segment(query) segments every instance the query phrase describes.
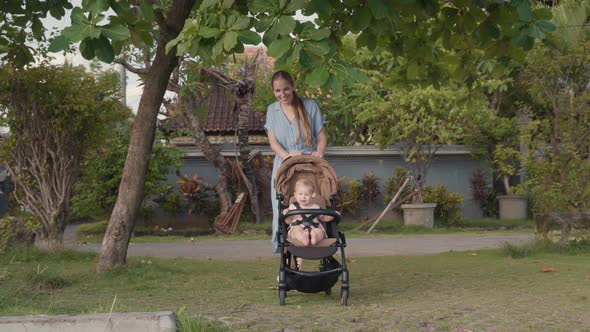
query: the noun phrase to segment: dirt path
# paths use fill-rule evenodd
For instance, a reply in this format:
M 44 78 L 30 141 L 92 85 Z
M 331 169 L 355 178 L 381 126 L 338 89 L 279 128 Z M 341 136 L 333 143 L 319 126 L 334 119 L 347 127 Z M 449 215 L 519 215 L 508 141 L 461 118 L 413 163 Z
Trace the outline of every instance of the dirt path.
M 495 248 L 501 246 L 504 242 L 517 243 L 533 240 L 533 234 L 512 234 L 510 235 L 485 235 L 477 236 L 449 235 L 392 237 L 382 238 L 355 238 L 347 239 L 348 245 L 346 251 L 347 257 L 364 256 L 385 256 L 431 254 L 452 251 L 462 251 L 489 248 Z M 216 259 L 253 260 L 260 257 L 272 257 L 270 240 L 242 240 L 240 241 L 225 241 L 170 243 L 130 243 L 128 254 L 132 256 L 151 256 L 169 258 L 182 257 L 187 258 Z M 101 244 L 82 244 L 66 241 L 69 248 L 88 251 L 98 251 Z

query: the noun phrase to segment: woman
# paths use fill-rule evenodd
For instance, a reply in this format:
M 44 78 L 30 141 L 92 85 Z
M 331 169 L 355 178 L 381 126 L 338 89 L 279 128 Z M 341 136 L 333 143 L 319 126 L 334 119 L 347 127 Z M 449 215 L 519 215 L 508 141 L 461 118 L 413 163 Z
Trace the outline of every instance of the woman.
M 271 83 L 274 95 L 278 101 L 268 106 L 265 128 L 268 136 L 271 149 L 275 152 L 275 156 L 271 180 L 271 197 L 273 209 L 273 219 L 272 226 L 273 230 L 272 241 L 275 253 L 278 252 L 278 241 L 276 234 L 278 227 L 278 203 L 276 199 L 275 180 L 276 174 L 283 161 L 286 157 L 308 154 L 323 158 L 327 143 L 327 138 L 325 126 L 325 120 L 316 102 L 312 99 L 300 98 L 295 91 L 295 84 L 291 75 L 285 71 L 278 71 L 272 75 Z

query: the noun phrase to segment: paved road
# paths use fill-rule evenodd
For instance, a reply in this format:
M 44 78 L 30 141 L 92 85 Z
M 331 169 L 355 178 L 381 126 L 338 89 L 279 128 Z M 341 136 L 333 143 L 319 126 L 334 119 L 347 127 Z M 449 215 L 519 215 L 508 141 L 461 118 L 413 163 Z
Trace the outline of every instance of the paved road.
M 453 235 L 418 236 L 375 238 L 357 238 L 347 239 L 348 246 L 346 250 L 347 257 L 364 256 L 383 256 L 429 254 L 453 251 L 461 251 L 500 247 L 504 242 L 517 243 L 533 240 L 533 235 L 523 234 L 511 235 L 487 235 L 475 236 Z M 236 241 L 189 242 L 185 243 L 146 243 L 130 244 L 128 254 L 134 256 L 152 256 L 169 258 L 182 257 L 189 258 L 218 259 L 253 260 L 259 257 L 272 257 L 270 240 L 243 240 Z M 68 247 L 80 250 L 96 251 L 100 248 L 100 244 L 79 244 L 66 241 Z

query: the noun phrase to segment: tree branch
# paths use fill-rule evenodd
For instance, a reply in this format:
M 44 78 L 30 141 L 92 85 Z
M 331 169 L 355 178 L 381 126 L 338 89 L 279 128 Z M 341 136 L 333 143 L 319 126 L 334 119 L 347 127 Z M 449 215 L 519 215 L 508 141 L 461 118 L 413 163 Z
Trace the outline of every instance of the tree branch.
M 144 75 L 148 73 L 149 72 L 149 68 L 137 68 L 133 66 L 124 59 L 122 58 L 115 58 L 114 62 L 122 65 L 129 71 L 138 75 Z

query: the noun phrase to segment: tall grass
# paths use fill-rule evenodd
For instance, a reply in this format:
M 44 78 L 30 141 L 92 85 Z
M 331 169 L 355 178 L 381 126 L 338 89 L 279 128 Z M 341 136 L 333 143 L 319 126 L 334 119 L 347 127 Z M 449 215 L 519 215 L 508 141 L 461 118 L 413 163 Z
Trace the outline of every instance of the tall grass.
M 563 245 L 549 240 L 541 240 L 524 243 L 519 245 L 506 242 L 501 248 L 501 253 L 505 256 L 515 258 L 521 258 L 533 256 L 539 254 L 551 253 L 556 254 L 577 255 L 590 253 L 590 239 L 575 239 Z

